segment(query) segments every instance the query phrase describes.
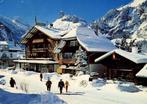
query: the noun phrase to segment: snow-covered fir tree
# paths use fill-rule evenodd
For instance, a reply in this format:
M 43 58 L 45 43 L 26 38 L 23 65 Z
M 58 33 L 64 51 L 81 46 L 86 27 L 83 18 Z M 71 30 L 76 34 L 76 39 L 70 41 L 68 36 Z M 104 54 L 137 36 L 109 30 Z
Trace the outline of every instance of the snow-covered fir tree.
M 79 69 L 81 71 L 86 72 L 88 68 L 88 67 L 87 63 L 88 65 L 87 59 L 87 55 L 85 51 L 80 47 L 78 48 L 80 49 L 76 51 L 75 58 L 77 59 L 75 64 L 77 65 L 77 69 Z

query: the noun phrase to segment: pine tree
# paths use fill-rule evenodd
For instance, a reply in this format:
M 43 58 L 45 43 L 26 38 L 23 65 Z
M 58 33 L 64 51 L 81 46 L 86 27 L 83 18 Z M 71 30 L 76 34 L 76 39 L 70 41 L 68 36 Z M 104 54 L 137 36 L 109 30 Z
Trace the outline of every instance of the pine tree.
M 85 52 L 80 46 L 78 51 L 77 49 L 75 56 L 77 60 L 76 61 L 77 69 L 79 69 L 79 70 L 84 72 L 88 70 L 87 56 L 86 52 Z

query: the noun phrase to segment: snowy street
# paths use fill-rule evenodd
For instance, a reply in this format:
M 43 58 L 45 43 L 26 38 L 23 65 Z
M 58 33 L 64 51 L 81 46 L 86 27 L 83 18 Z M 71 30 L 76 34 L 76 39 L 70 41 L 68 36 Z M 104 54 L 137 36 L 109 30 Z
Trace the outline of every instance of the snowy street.
M 6 80 L 6 85 L 0 85 L 0 91 L 4 93 L 3 91 L 7 91 L 11 93 L 13 96 L 13 93 L 18 93 L 23 96 L 25 96 L 22 94 L 26 94 L 30 96 L 32 95 L 30 94 L 34 94 L 34 96 L 33 95 L 32 99 L 28 97 L 25 97 L 26 99 L 29 98 L 29 100 L 27 104 L 31 104 L 29 103 L 32 102 L 33 96 L 35 99 L 35 96 L 40 95 L 47 93 L 46 86 L 45 87 L 46 80 L 49 76 L 51 81 L 52 81 L 51 94 L 47 95 L 45 95 L 46 97 L 44 98 L 49 98 L 54 99 L 50 102 L 46 102 L 45 104 L 55 104 L 54 96 L 55 97 L 59 96 L 58 97 L 59 102 L 56 102 L 56 104 L 65 104 L 65 102 L 68 104 L 82 104 L 80 103 L 89 104 L 131 104 L 133 100 L 133 103 L 136 104 L 146 104 L 147 102 L 147 88 L 145 87 L 140 86 L 139 89 L 142 91 L 131 93 L 132 92 L 128 92 L 120 91 L 117 86 L 118 86 L 118 84 L 114 84 L 111 80 L 106 83 L 107 84 L 97 86 L 93 87 L 91 82 L 88 82 L 88 75 L 83 75 L 71 78 L 70 79 L 69 74 L 57 75 L 59 74 L 53 73 L 48 73 L 44 74 L 44 78 L 46 78 L 41 82 L 39 77 L 39 73 L 31 72 L 17 72 L 19 73 L 11 72 L 9 70 L 9 72 L 1 70 L 0 73 L 6 77 L 1 78 Z M 69 92 L 67 93 L 65 92 L 65 88 L 62 95 L 59 94 L 59 90 L 57 86 L 60 79 L 63 79 L 63 81 L 68 80 L 70 85 L 69 88 Z M 9 104 L 19 104 L 13 102 L 14 100 L 12 95 L 10 98 L 9 97 L 10 95 L 8 94 L 4 96 L 2 95 L 4 94 L 0 93 L 0 104 L 7 104 L 7 101 L 8 100 L 9 102 L 10 100 Z M 16 81 L 17 90 L 16 88 L 10 88 L 9 81 L 10 77 L 13 77 Z M 27 92 L 21 90 L 20 86 L 22 83 L 26 83 L 28 92 L 26 93 Z M 88 85 L 86 87 L 80 86 L 81 79 L 87 81 Z M 22 98 L 18 97 L 17 99 L 18 103 L 19 101 L 22 102 Z M 42 104 L 42 102 L 37 102 L 37 104 Z M 7 98 L 8 99 L 4 100 L 5 97 L 5 99 Z M 45 100 L 47 99 L 42 99 Z

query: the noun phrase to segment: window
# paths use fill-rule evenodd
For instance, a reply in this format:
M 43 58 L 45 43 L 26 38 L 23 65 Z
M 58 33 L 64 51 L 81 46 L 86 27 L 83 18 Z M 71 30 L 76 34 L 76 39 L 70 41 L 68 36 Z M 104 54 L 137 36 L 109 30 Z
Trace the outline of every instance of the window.
M 10 52 L 10 57 L 13 58 L 13 54 L 11 53 Z
M 77 41 L 70 41 L 70 46 L 72 47 L 73 46 L 77 46 L 78 45 Z
M 64 53 L 63 56 L 63 58 L 67 59 L 71 59 L 73 54 L 71 53 Z

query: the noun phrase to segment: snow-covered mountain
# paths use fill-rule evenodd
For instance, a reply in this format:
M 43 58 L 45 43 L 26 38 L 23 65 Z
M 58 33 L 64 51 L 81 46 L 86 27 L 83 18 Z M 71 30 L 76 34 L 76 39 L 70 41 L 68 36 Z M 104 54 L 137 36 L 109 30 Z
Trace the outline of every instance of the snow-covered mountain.
M 93 22 L 92 25 L 93 28 L 97 30 L 95 31 L 99 34 L 97 35 L 103 34 L 101 35 L 111 36 L 113 38 L 119 38 L 124 36 L 124 35 L 128 37 L 132 36 L 138 38 L 136 37 L 140 37 L 147 38 L 147 5 L 147 0 L 134 0 L 133 2 L 119 8 L 114 9 L 110 10 L 107 14 L 100 19 L 96 21 Z
M 18 43 L 21 37 L 26 31 L 29 27 L 27 26 L 29 25 L 26 25 L 20 21 L 16 19 L 11 19 L 7 17 L 1 16 L 0 17 L 0 41 L 5 41 L 3 40 L 8 41 L 15 41 L 13 42 Z
M 65 15 L 61 16 L 61 17 L 57 19 L 52 23 L 53 27 L 54 28 L 58 29 L 62 31 L 68 31 L 72 30 L 72 29 L 77 27 L 80 26 L 86 26 L 87 24 L 88 23 L 84 20 L 76 16 L 68 15 Z M 50 25 L 47 26 L 50 28 Z

